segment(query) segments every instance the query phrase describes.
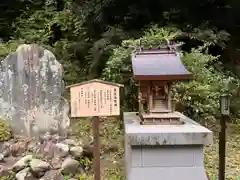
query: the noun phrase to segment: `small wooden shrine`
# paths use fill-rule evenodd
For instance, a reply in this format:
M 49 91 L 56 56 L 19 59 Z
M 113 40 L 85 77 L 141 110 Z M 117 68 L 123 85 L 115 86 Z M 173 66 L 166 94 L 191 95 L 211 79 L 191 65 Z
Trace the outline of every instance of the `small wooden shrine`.
M 132 56 L 132 63 L 133 71 L 135 79 L 138 83 L 139 93 L 139 115 L 141 119 L 141 124 L 181 124 L 180 117 L 175 111 L 175 103 L 172 97 L 170 89 L 171 89 L 171 85 L 174 81 L 181 80 L 190 79 L 193 74 L 186 70 L 186 69 L 182 63 L 178 52 L 172 48 L 166 47 L 167 48 L 155 49 L 142 49 L 136 52 Z

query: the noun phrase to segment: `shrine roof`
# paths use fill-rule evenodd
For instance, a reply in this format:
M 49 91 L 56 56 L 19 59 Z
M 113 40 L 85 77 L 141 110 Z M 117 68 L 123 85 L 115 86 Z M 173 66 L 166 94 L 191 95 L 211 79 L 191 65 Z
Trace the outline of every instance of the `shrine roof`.
M 182 63 L 179 54 L 173 51 L 167 50 L 144 50 L 133 54 L 132 59 L 132 66 L 134 75 L 136 80 L 176 80 L 189 79 L 192 77 L 192 73 L 189 72 Z

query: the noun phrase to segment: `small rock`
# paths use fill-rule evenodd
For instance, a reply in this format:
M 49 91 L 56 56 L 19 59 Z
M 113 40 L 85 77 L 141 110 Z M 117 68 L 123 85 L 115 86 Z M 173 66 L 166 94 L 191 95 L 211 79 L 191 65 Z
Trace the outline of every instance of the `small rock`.
M 5 156 L 3 157 L 9 157 L 11 154 L 10 148 L 6 149 L 1 153 Z
M 10 149 L 11 145 L 9 142 L 4 142 L 0 147 L 0 153 L 1 151 L 3 155 L 4 153 L 4 157 L 8 157 L 11 153 Z
M 55 169 L 60 169 L 61 167 L 61 165 L 62 163 L 60 158 L 56 157 L 57 158 L 53 158 L 51 161 L 51 163 L 52 169 L 57 170 Z
M 12 145 L 10 149 L 11 150 L 11 154 L 15 157 L 24 153 L 27 149 L 29 141 L 25 141 L 21 142 L 18 142 Z
M 37 172 L 32 172 L 32 176 L 37 179 L 38 179 L 44 176 L 45 174 L 45 172 L 39 172 L 35 173 Z M 32 180 L 32 179 L 31 178 L 31 180 Z
M 80 158 L 82 156 L 83 152 L 83 148 L 80 146 L 74 146 L 76 147 L 72 147 L 70 150 L 70 154 L 73 156 L 75 157 L 73 158 Z
M 68 145 L 61 143 L 57 143 L 56 146 L 56 152 L 55 150 L 56 156 L 61 157 L 65 157 L 69 155 L 69 149 Z
M 43 153 L 50 157 L 53 157 L 54 156 L 54 152 L 56 147 L 56 145 L 50 141 L 51 142 L 48 142 L 46 143 L 44 148 L 43 149 Z
M 5 141 L 6 142 L 0 142 L 0 152 L 1 152 L 7 148 L 10 148 L 11 143 L 10 145 L 10 143 Z
M 4 162 L 4 154 L 0 153 L 0 162 Z
M 4 142 L 3 147 L 4 149 L 12 147 L 10 146 L 12 145 L 8 142 Z
M 38 180 L 38 178 L 35 178 L 32 173 L 29 172 L 25 178 L 24 180 Z
M 4 171 L 4 166 L 0 165 L 0 177 L 4 175 L 2 175 Z
M 57 128 L 50 128 L 49 132 L 50 132 L 51 135 L 57 134 L 59 131 L 59 129 Z
M 46 132 L 43 136 L 40 136 L 40 140 L 41 139 L 45 141 L 47 141 L 51 140 L 52 137 L 50 132 Z
M 54 135 L 52 136 L 52 140 L 54 143 L 58 143 L 62 140 L 64 139 L 60 136 L 58 135 Z
M 17 173 L 15 177 L 16 177 L 17 180 L 25 180 L 25 179 L 27 176 L 30 170 L 30 168 L 26 168 Z
M 61 167 L 61 170 L 63 174 L 73 173 L 73 174 L 77 172 L 79 167 L 79 165 L 78 161 L 75 160 L 71 158 L 68 158 L 64 160 Z
M 37 159 L 32 159 L 32 161 L 30 163 L 31 170 L 36 173 L 43 172 L 45 172 L 50 169 L 50 164 L 41 160 Z
M 66 139 L 65 138 L 64 143 L 70 146 L 75 146 L 82 145 L 82 141 L 80 140 L 79 139 L 77 143 L 75 140 L 71 139 Z
M 93 155 L 94 149 L 93 145 L 84 145 L 83 148 L 83 155 L 84 157 L 88 157 L 89 159 L 93 159 Z
M 64 176 L 62 175 L 60 171 L 56 170 L 51 170 L 45 173 L 45 175 L 39 180 L 64 180 Z
M 33 156 L 31 155 L 27 155 L 25 156 L 18 161 L 13 165 L 13 172 L 18 172 L 27 167 L 29 163 L 33 158 Z
M 39 150 L 39 146 L 38 143 L 33 141 L 32 143 L 31 141 L 28 145 L 28 151 L 31 152 L 35 153 Z
M 116 144 L 112 144 L 110 145 L 106 145 L 103 149 L 104 153 L 118 152 L 117 151 L 119 150 L 119 146 Z
M 40 149 L 40 152 L 43 153 L 44 153 L 44 149 L 49 142 L 45 141 L 41 142 L 40 143 L 40 147 L 39 145 Z
M 0 177 L 5 176 L 8 174 L 8 170 L 6 170 L 6 168 L 4 166 L 0 165 Z

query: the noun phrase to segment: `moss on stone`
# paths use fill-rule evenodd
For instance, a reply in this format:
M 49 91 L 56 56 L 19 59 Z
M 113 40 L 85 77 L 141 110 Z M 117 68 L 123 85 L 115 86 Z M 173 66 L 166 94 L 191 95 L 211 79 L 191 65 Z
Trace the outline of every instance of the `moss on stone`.
M 0 142 L 2 141 L 6 141 L 10 139 L 11 137 L 11 129 L 9 124 L 5 119 L 1 118 L 0 119 Z
M 16 178 L 15 177 L 15 173 L 11 171 L 10 171 L 5 175 L 0 177 L 0 180 L 15 180 Z

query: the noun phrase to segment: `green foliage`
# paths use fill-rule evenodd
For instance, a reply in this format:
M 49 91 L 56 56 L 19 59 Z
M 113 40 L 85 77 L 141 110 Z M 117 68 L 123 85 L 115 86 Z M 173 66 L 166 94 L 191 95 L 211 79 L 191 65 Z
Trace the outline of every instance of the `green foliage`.
M 143 37 L 139 38 L 140 43 L 141 41 L 141 46 L 147 47 L 151 47 L 155 48 L 168 43 L 168 41 L 173 41 L 184 33 L 179 30 L 180 29 L 170 27 L 162 28 L 158 28 L 157 24 L 151 27 L 151 28 L 146 30 Z
M 230 36 L 226 31 L 215 28 L 206 21 L 201 22 L 198 18 L 190 19 L 194 16 L 187 16 L 188 19 L 182 20 L 181 7 L 176 4 L 176 7 L 170 8 L 159 9 L 162 15 L 155 19 L 157 14 L 150 12 L 149 17 L 145 11 L 149 4 L 132 4 L 131 2 L 122 4 L 117 0 L 98 1 L 94 0 L 87 2 L 83 1 L 63 0 L 59 1 L 55 0 L 38 1 L 22 0 L 17 4 L 22 10 L 15 12 L 20 15 L 13 21 L 9 22 L 12 27 L 11 31 L 15 30 L 13 36 L 15 40 L 0 45 L 0 56 L 2 60 L 8 53 L 16 49 L 18 43 L 17 39 L 24 39 L 20 42 L 31 43 L 37 43 L 46 47 L 54 53 L 62 64 L 64 69 L 64 78 L 68 84 L 70 84 L 89 79 L 98 78 L 102 74 L 103 79 L 117 82 L 125 84 L 124 92 L 125 102 L 125 108 L 132 110 L 136 110 L 137 106 L 137 101 L 135 81 L 132 76 L 130 59 L 132 50 L 140 46 L 153 47 L 165 45 L 169 42 L 186 38 L 199 41 L 205 46 L 216 45 L 223 47 Z M 185 108 L 185 112 L 192 116 L 202 117 L 217 116 L 218 106 L 218 99 L 221 92 L 226 89 L 230 81 L 235 87 L 230 89 L 237 95 L 239 94 L 236 80 L 232 78 L 228 79 L 226 71 L 222 69 L 217 70 L 216 66 L 223 67 L 217 63 L 216 57 L 210 57 L 207 52 L 202 51 L 197 48 L 188 53 L 183 53 L 182 56 L 184 62 L 189 70 L 195 73 L 195 79 L 188 84 L 184 83 L 176 84 L 176 96 Z M 138 36 L 141 32 L 140 28 L 158 19 L 167 20 L 175 26 L 164 28 L 159 28 L 155 25 L 145 31 L 142 37 L 136 39 L 129 39 L 129 33 Z M 240 114 L 238 107 L 238 101 L 233 101 L 232 114 Z M 179 21 L 176 26 L 175 18 Z M 138 29 L 136 33 L 130 31 Z M 131 8 L 127 10 L 128 4 Z M 189 97 L 185 95 L 188 91 Z M 110 15 L 114 12 L 114 17 Z M 143 17 L 140 22 L 139 17 Z M 181 28 L 181 31 L 175 27 Z
M 62 4 L 60 9 L 59 6 L 60 1 L 52 0 L 48 0 L 43 3 L 41 8 L 31 13 L 27 12 L 23 13 L 16 21 L 14 25 L 16 29 L 14 39 L 23 39 L 25 43 L 37 43 L 45 47 L 54 53 L 59 60 L 62 64 L 64 69 L 64 76 L 65 80 L 69 83 L 73 83 L 83 79 L 82 77 L 86 74 L 86 67 L 88 64 L 84 58 L 87 54 L 88 45 L 86 44 L 88 40 L 86 36 L 86 31 L 83 26 L 84 20 L 84 13 L 83 8 L 76 8 L 76 4 L 72 1 L 67 1 L 63 0 Z M 29 2 L 28 5 L 30 6 L 34 6 L 35 2 Z
M 11 137 L 11 129 L 9 123 L 4 119 L 0 119 L 0 141 L 6 141 L 10 139 Z
M 173 90 L 175 96 L 184 108 L 183 111 L 190 116 L 195 118 L 214 118 L 218 116 L 219 96 L 222 92 L 230 91 L 233 96 L 231 111 L 233 116 L 240 117 L 240 99 L 239 80 L 230 73 L 225 70 L 217 57 L 209 55 L 207 48 L 213 44 L 224 48 L 229 35 L 224 29 L 231 33 L 229 44 L 230 54 L 226 59 L 231 60 L 230 69 L 235 69 L 235 65 L 239 63 L 238 57 L 231 57 L 239 46 L 238 31 L 239 18 L 234 14 L 240 9 L 236 3 L 224 2 L 219 4 L 214 1 L 189 1 L 181 2 L 177 1 L 171 2 L 154 1 L 150 3 L 146 1 L 132 2 L 134 1 L 104 0 L 77 1 L 71 0 L 40 0 L 36 1 L 28 0 L 1 0 L 0 27 L 0 59 L 5 58 L 10 52 L 14 51 L 20 43 L 37 43 L 48 48 L 55 54 L 64 67 L 64 78 L 68 84 L 99 77 L 102 73 L 103 79 L 124 84 L 124 108 L 130 110 L 137 110 L 136 86 L 131 70 L 131 52 L 140 46 L 153 47 L 165 44 L 170 41 L 184 40 L 189 48 L 203 45 L 190 51 L 181 53 L 182 60 L 188 69 L 195 74 L 192 81 L 184 83 L 176 83 Z M 114 136 L 113 141 L 119 140 L 121 130 L 116 130 L 116 123 L 108 121 L 108 130 L 102 132 L 106 134 L 104 140 Z M 108 171 L 104 178 L 115 180 L 124 179 L 121 168 Z M 139 38 L 143 28 L 151 22 L 162 25 L 170 24 L 178 28 L 161 28 L 154 26 L 149 29 Z M 212 148 L 208 153 L 211 157 L 208 168 L 214 171 L 212 177 L 217 177 L 213 168 L 217 159 L 212 157 L 218 153 Z M 88 137 L 91 127 L 80 126 L 77 130 L 81 136 Z M 224 13 L 233 17 L 233 21 L 223 20 L 219 21 L 219 17 Z M 82 174 L 78 179 L 93 179 L 86 174 Z M 0 128 L 0 138 L 7 139 L 8 133 L 3 135 Z M 239 162 L 235 162 L 231 169 L 237 169 Z M 236 155 L 235 144 L 232 149 L 231 155 Z M 90 165 L 88 161 L 82 160 L 81 164 Z M 13 179 L 9 176 L 0 178 Z M 231 162 L 240 158 L 234 157 Z M 186 7 L 193 7 L 188 11 Z M 6 43 L 1 44 L 3 39 Z M 82 126 L 83 121 L 79 122 Z M 226 15 L 224 18 L 229 19 Z
M 115 49 L 114 48 L 113 54 L 109 59 L 106 64 L 106 67 L 103 72 L 103 79 L 106 80 L 120 83 L 125 85 L 123 90 L 124 102 L 123 101 L 124 109 L 127 109 L 136 110 L 137 104 L 136 105 L 137 98 L 136 93 L 137 89 L 135 85 L 135 81 L 132 75 L 131 60 L 130 62 L 131 54 L 132 50 L 130 48 L 126 48 L 129 44 L 133 44 L 134 40 L 130 40 L 128 41 L 123 41 L 122 46 Z
M 92 162 L 88 157 L 84 157 L 79 160 L 80 165 L 86 169 L 90 169 L 92 166 Z
M 93 180 L 94 179 L 93 175 L 82 174 L 80 175 L 78 180 Z
M 2 176 L 1 175 L 0 180 L 15 180 L 15 173 L 11 171 L 7 174 L 9 175 Z
M 181 57 L 184 64 L 189 71 L 194 73 L 194 79 L 186 83 L 176 83 L 173 90 L 177 99 L 184 107 L 184 112 L 188 115 L 195 118 L 213 118 L 218 116 L 219 106 L 219 96 L 224 92 L 229 91 L 229 84 L 236 83 L 237 80 L 233 77 L 225 75 L 224 72 L 217 71 L 216 66 L 222 67 L 217 57 L 209 55 L 207 49 L 210 43 L 205 42 L 204 38 L 204 45 L 194 49 L 189 53 L 182 53 Z M 141 46 L 149 47 L 159 45 L 166 45 L 166 40 L 173 41 L 183 34 L 180 31 L 168 28 L 158 28 L 155 26 L 149 29 L 141 38 L 134 40 L 129 40 L 123 41 L 121 46 L 114 50 L 113 55 L 110 57 L 106 67 L 104 70 L 103 77 L 108 80 L 125 84 L 125 95 L 126 105 L 132 105 L 136 99 L 136 88 L 134 88 L 135 83 L 132 77 L 131 66 L 131 56 L 132 48 L 137 48 L 137 47 L 141 41 Z M 129 81 L 131 81 L 132 85 L 129 85 Z M 133 108 L 128 106 L 131 110 Z
M 192 28 L 194 29 L 190 32 L 185 32 L 181 35 L 183 35 L 190 38 L 191 39 L 199 40 L 203 42 L 208 44 L 209 45 L 217 45 L 223 48 L 227 46 L 226 45 L 225 43 L 229 40 L 230 34 L 227 32 L 223 30 L 218 31 L 216 28 L 210 28 L 212 29 L 206 28 Z
M 77 16 L 73 11 L 73 7 L 74 5 L 72 1 L 66 2 L 64 8 L 60 11 L 57 10 L 56 0 L 47 0 L 45 4 L 42 9 L 35 12 L 28 18 L 22 18 L 21 16 L 16 24 L 17 29 L 16 33 L 19 37 L 23 37 L 28 42 L 38 42 L 42 44 L 53 44 L 57 41 L 61 39 L 65 39 L 72 40 L 80 36 L 83 31 L 82 26 L 83 21 L 81 16 Z M 28 32 L 23 30 L 28 29 Z
M 123 172 L 115 169 L 108 169 L 106 173 L 107 175 L 105 178 L 109 180 L 122 180 L 126 179 Z
M 17 49 L 18 45 L 22 44 L 22 41 L 21 40 L 17 41 L 12 41 L 14 40 L 10 41 L 6 43 L 0 44 L 0 60 L 5 58 L 9 53 L 13 52 Z
M 216 70 L 211 64 L 220 63 L 216 62 L 217 58 L 208 54 L 207 51 L 203 51 L 202 49 L 194 49 L 189 53 L 182 53 L 182 60 L 186 67 L 189 71 L 194 73 L 194 79 L 187 83 L 182 82 L 175 85 L 175 96 L 182 105 L 184 105 L 184 112 L 192 117 L 199 118 L 199 117 L 208 118 L 213 118 L 219 115 L 219 101 L 220 95 L 224 93 L 229 91 L 229 84 L 236 80 L 232 77 L 226 76 L 225 74 Z
M 64 178 L 64 180 L 69 180 L 70 178 L 70 176 L 69 175 L 65 175 Z
M 62 0 L 61 8 L 59 8 L 60 1 L 52 0 L 48 0 L 42 3 L 42 7 L 31 13 L 28 11 L 24 12 L 14 23 L 15 30 L 14 39 L 24 39 L 24 43 L 37 43 L 45 47 L 53 52 L 62 64 L 64 69 L 64 78 L 68 84 L 76 83 L 81 81 L 98 77 L 104 67 L 107 60 L 112 51 L 116 46 L 126 35 L 121 29 L 121 28 L 109 26 L 104 29 L 104 33 L 96 35 L 92 33 L 92 29 L 87 25 L 86 18 L 88 12 L 89 14 L 89 9 L 85 8 L 86 5 L 82 2 L 76 2 L 72 0 Z M 26 2 L 29 6 L 35 6 L 35 2 Z

